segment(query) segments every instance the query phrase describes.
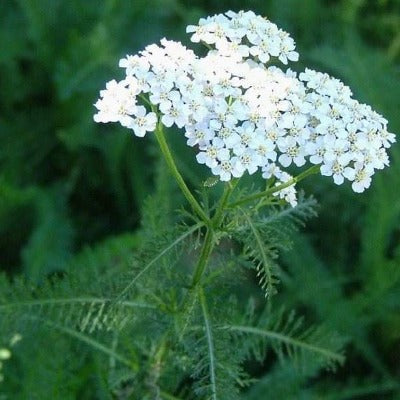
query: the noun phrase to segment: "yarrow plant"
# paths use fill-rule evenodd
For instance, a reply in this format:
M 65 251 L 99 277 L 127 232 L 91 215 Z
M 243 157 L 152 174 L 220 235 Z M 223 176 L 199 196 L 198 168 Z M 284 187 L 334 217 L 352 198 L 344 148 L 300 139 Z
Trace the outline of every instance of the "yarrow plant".
M 119 82 L 113 80 L 107 84 L 95 106 L 99 110 L 94 118 L 96 122 L 117 122 L 133 131 L 136 136 L 143 137 L 146 133 L 175 125 L 183 131 L 188 145 L 197 148 L 197 161 L 206 166 L 223 181 L 239 178 L 245 173 L 252 174 L 260 169 L 265 179 L 275 178 L 278 184 L 294 179 L 284 169 L 293 165 L 300 167 L 308 163 L 316 165 L 322 175 L 331 176 L 336 184 L 342 184 L 345 179 L 351 181 L 354 192 L 362 192 L 369 187 L 373 173 L 389 164 L 387 150 L 395 140 L 395 135 L 387 131 L 387 121 L 370 107 L 353 99 L 351 90 L 339 80 L 323 73 L 308 69 L 298 75 L 290 69 L 284 70 L 267 62 L 286 64 L 299 58 L 293 38 L 270 21 L 249 11 L 236 13 L 229 12 L 200 20 L 198 25 L 187 26 L 192 41 L 204 43 L 209 49 L 205 57 L 199 57 L 180 43 L 161 39 L 161 45 L 152 44 L 138 54 L 121 59 L 119 65 L 126 70 L 126 78 Z M 296 205 L 294 182 L 280 193 L 292 206 Z
M 214 361 L 213 335 L 205 291 L 207 281 L 203 279 L 214 249 L 224 236 L 242 244 L 244 255 L 257 272 L 266 296 L 274 294 L 279 275 L 274 262 L 277 249 L 285 246 L 277 243 L 284 234 L 280 229 L 265 228 L 266 224 L 281 217 L 267 218 L 260 211 L 268 206 L 274 209 L 288 203 L 296 218 L 305 216 L 295 186 L 297 182 L 314 173 L 330 176 L 338 186 L 347 180 L 355 192 L 362 192 L 369 187 L 374 172 L 389 165 L 387 150 L 395 141 L 395 135 L 387 131 L 387 120 L 370 107 L 353 99 L 351 90 L 338 79 L 310 69 L 297 73 L 284 66 L 299 59 L 294 40 L 270 21 L 249 11 L 229 12 L 201 19 L 197 25 L 189 25 L 186 30 L 194 43 L 202 43 L 209 50 L 202 58 L 178 42 L 162 39 L 160 44 L 151 44 L 137 55 L 128 55 L 118 62 L 126 75 L 122 81 L 109 81 L 95 105 L 98 110 L 94 117 L 95 122 L 118 122 L 139 137 L 154 133 L 171 172 L 195 214 L 196 224 L 160 254 L 163 254 L 180 241 L 198 231 L 203 240 L 202 248 L 191 278 L 190 290 L 177 308 L 190 315 L 196 301 L 200 306 L 210 363 L 208 373 L 209 383 L 207 387 L 209 398 L 217 399 L 218 368 Z M 166 139 L 165 128 L 178 127 L 189 146 L 195 149 L 197 162 L 207 167 L 218 180 L 225 183 L 221 199 L 212 207 L 204 207 L 191 191 L 179 171 Z M 315 351 L 330 363 L 342 363 L 343 355 L 322 350 L 315 344 L 302 346 L 304 337 L 297 330 L 300 325 L 292 326 L 293 318 L 282 325 L 280 316 L 276 327 L 284 326 L 292 333 L 299 333 L 299 339 L 291 340 L 282 334 L 271 334 L 271 330 L 235 325 L 219 326 L 223 330 L 281 340 L 291 353 L 292 347 Z M 250 193 L 237 190 L 235 199 L 231 198 L 242 176 L 258 173 L 266 180 L 266 189 Z M 158 256 L 123 290 L 123 296 L 137 279 L 158 260 Z M 204 363 L 200 363 L 200 368 L 191 374 L 193 378 L 204 375 Z M 294 176 L 292 171 L 305 166 L 309 167 Z

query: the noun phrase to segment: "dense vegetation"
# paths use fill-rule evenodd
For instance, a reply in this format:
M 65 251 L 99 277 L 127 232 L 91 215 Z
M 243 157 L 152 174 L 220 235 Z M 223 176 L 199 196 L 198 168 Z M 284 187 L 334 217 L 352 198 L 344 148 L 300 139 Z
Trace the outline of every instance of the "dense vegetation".
M 266 16 L 294 35 L 301 57 L 298 68 L 309 66 L 334 74 L 352 87 L 356 98 L 371 105 L 388 119 L 390 131 L 400 133 L 400 2 L 396 0 L 275 0 L 223 1 L 191 0 L 149 0 L 84 2 L 77 0 L 9 0 L 0 2 L 0 133 L 3 143 L 0 153 L 0 243 L 1 259 L 0 294 L 0 349 L 10 349 L 12 357 L 0 350 L 0 398 L 9 399 L 247 399 L 399 399 L 400 287 L 400 152 L 398 144 L 391 150 L 391 167 L 376 176 L 371 188 L 361 196 L 314 175 L 301 184 L 306 194 L 296 209 L 276 207 L 260 214 L 244 208 L 239 215 L 230 215 L 230 224 L 222 227 L 219 246 L 212 258 L 204 289 L 190 290 L 189 283 L 203 233 L 201 223 L 193 224 L 185 202 L 165 165 L 153 136 L 140 141 L 118 126 L 93 124 L 93 104 L 109 77 L 123 77 L 116 60 L 166 36 L 187 43 L 183 28 L 203 16 L 232 9 L 248 8 Z M 219 186 L 204 187 L 209 171 L 200 167 L 180 136 L 171 131 L 167 137 L 184 177 L 208 205 L 221 195 Z M 268 298 L 258 284 L 260 271 L 275 276 L 266 287 Z M 256 178 L 247 180 L 248 186 L 261 184 Z

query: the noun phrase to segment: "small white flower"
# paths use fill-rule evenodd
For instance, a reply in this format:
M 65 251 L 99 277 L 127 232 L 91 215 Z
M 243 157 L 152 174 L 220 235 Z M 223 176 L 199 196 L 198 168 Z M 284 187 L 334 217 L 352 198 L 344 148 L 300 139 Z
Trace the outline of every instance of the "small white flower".
M 389 148 L 391 145 L 392 144 L 396 142 L 396 137 L 393 133 L 389 133 L 386 128 L 386 127 L 379 131 L 382 142 L 382 143 L 385 148 Z
M 236 133 L 240 136 L 240 140 L 236 147 L 234 149 L 235 153 L 239 155 L 243 152 L 241 150 L 246 148 L 255 146 L 257 142 L 257 136 L 255 133 L 255 128 L 256 130 L 254 123 L 248 121 L 244 122 L 241 126 L 236 128 Z
M 233 111 L 232 107 L 228 104 L 224 98 L 222 98 L 215 101 L 213 106 L 213 110 L 217 117 L 210 122 L 211 126 L 215 129 L 219 129 L 223 125 L 228 127 L 232 127 L 236 125 L 238 121 L 237 115 Z
M 219 138 L 223 140 L 227 148 L 232 149 L 236 147 L 240 142 L 240 137 L 235 129 L 228 126 L 223 126 L 218 130 L 217 134 Z
M 137 109 L 136 103 L 136 99 L 132 98 L 130 90 L 125 87 L 126 82 L 117 82 L 114 79 L 106 84 L 106 90 L 102 90 L 100 93 L 101 98 L 95 103 L 95 107 L 98 109 L 98 113 L 94 115 L 95 122 L 101 122 L 105 123 L 110 122 L 119 122 L 124 126 L 128 126 L 132 119 L 131 115 L 135 113 Z
M 297 192 L 295 188 L 295 184 L 293 182 L 293 184 L 275 193 L 274 192 L 274 196 L 278 196 L 282 199 L 283 199 L 287 202 L 294 208 L 297 204 L 297 198 L 296 194 Z M 282 172 L 279 177 L 280 182 L 279 180 L 275 185 L 275 186 L 279 186 L 281 184 L 289 182 L 293 177 L 289 174 L 285 172 Z
M 269 179 L 273 177 L 276 177 L 282 173 L 281 169 L 274 163 L 268 163 L 270 164 L 265 164 L 262 168 L 262 177 L 265 179 Z
M 243 44 L 242 45 L 240 41 L 235 41 L 221 40 L 216 43 L 216 47 L 221 55 L 231 57 L 236 57 L 239 59 L 247 58 L 249 55 L 249 48 L 247 45 Z
M 201 164 L 206 164 L 209 168 L 213 168 L 217 166 L 219 161 L 225 161 L 229 159 L 230 155 L 229 150 L 224 147 L 224 143 L 220 138 L 216 138 L 209 144 L 205 145 L 197 155 L 196 157 L 197 161 Z
M 164 108 L 165 107 L 167 106 L 171 103 L 170 94 L 170 93 L 173 88 L 174 87 L 172 82 L 168 83 L 170 84 L 165 84 L 162 86 L 158 86 L 156 85 L 152 86 L 151 90 L 151 94 L 149 95 L 149 99 L 152 104 L 161 106 L 162 104 Z
M 275 186 L 279 186 L 290 181 L 293 177 L 287 173 L 283 171 L 274 163 L 264 166 L 262 170 L 263 172 L 262 176 L 266 179 L 269 179 L 273 177 L 277 179 Z M 295 184 L 293 183 L 287 187 L 273 194 L 275 197 L 279 197 L 287 202 L 294 208 L 297 204 L 297 198 L 296 194 L 297 192 L 295 188 Z
M 278 159 L 279 163 L 284 167 L 288 167 L 292 162 L 299 167 L 304 165 L 306 161 L 305 158 L 306 153 L 304 148 L 298 144 L 296 140 L 292 137 L 288 137 L 283 140 L 278 145 L 279 149 L 282 153 Z
M 215 132 L 211 129 L 207 123 L 203 122 L 204 123 L 199 123 L 195 125 L 186 127 L 185 135 L 188 139 L 187 144 L 191 146 L 199 145 L 201 147 L 207 146 L 211 140 L 215 137 Z
M 279 59 L 282 63 L 286 65 L 288 62 L 288 60 L 296 62 L 299 58 L 299 54 L 295 51 L 295 43 L 293 39 L 285 32 L 284 31 L 281 35 L 282 39 L 280 43 L 280 52 Z
M 242 165 L 236 157 L 234 157 L 231 159 L 223 160 L 216 165 L 216 166 L 212 168 L 212 174 L 220 176 L 221 181 L 227 181 L 231 180 L 232 176 L 238 178 L 243 175 L 244 169 Z
M 343 183 L 345 177 L 349 180 L 353 180 L 355 172 L 353 168 L 343 166 L 339 161 L 335 161 L 333 162 L 329 162 L 322 165 L 320 170 L 322 175 L 327 176 L 333 176 L 335 184 L 339 185 Z
M 261 157 L 255 151 L 251 149 L 247 149 L 238 157 L 238 161 L 242 170 L 247 170 L 250 175 L 251 175 L 256 172 L 261 162 Z
M 305 147 L 306 154 L 310 156 L 309 159 L 312 164 L 321 164 L 323 161 L 327 150 L 325 144 L 324 138 L 322 137 L 317 137 L 316 141 L 314 142 L 308 142 Z
M 354 178 L 352 185 L 352 189 L 357 193 L 361 193 L 370 186 L 371 182 L 371 177 L 373 173 L 373 172 L 367 170 L 358 165 L 356 165 L 355 173 Z
M 249 147 L 252 149 L 261 157 L 260 162 L 260 166 L 267 164 L 271 161 L 275 162 L 277 157 L 276 148 L 276 144 L 271 140 L 265 137 L 265 132 L 258 128 L 255 132 L 255 139 L 249 143 Z
M 372 156 L 371 167 L 374 169 L 383 169 L 384 167 L 389 165 L 389 158 L 385 148 L 380 148 L 374 152 Z
M 119 67 L 127 69 L 126 70 L 126 75 L 133 75 L 142 77 L 143 75 L 149 71 L 150 65 L 146 58 L 138 56 L 139 55 L 127 55 L 126 58 L 121 59 L 119 62 Z
M 186 28 L 186 33 L 193 33 L 193 35 L 191 37 L 191 41 L 195 43 L 198 43 L 203 40 L 203 39 L 207 33 L 206 27 L 201 25 L 197 26 L 193 25 L 188 25 Z
M 138 107 L 135 114 L 137 118 L 133 118 L 131 122 L 127 127 L 133 130 L 135 135 L 139 137 L 144 137 L 147 132 L 155 130 L 157 122 L 157 115 L 153 112 L 146 114 L 146 109 L 142 106 Z
M 160 106 L 160 110 L 163 114 L 161 118 L 162 123 L 167 127 L 171 127 L 174 123 L 179 129 L 183 127 L 187 124 L 188 120 L 189 111 L 186 105 L 182 101 L 179 93 L 174 91 L 169 93 L 168 98 L 169 101 L 163 102 Z
M 325 142 L 326 147 L 326 151 L 324 153 L 324 160 L 329 163 L 330 163 L 335 161 L 344 166 L 348 164 L 352 158 L 352 154 L 348 151 L 349 149 L 349 141 L 342 139 L 332 139 L 328 138 Z

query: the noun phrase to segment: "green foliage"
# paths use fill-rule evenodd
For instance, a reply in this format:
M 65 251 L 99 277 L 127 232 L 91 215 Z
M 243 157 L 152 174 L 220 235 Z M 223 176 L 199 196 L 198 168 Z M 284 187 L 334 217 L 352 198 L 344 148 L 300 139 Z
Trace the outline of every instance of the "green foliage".
M 205 234 L 205 225 L 193 220 L 189 211 L 181 209 L 183 200 L 150 136 L 140 142 L 118 128 L 97 126 L 92 122 L 94 101 L 108 76 L 118 76 L 117 59 L 163 37 L 186 40 L 179 36 L 184 26 L 200 17 L 229 9 L 252 8 L 292 32 L 303 56 L 299 62 L 333 74 L 351 86 L 357 98 L 368 103 L 387 117 L 391 131 L 400 132 L 399 37 L 400 1 L 253 0 L 243 5 L 242 1 L 172 0 L 121 2 L 111 0 L 92 2 L 50 0 L 0 1 L 0 110 L 0 167 L 0 245 L 2 274 L 0 280 L 0 347 L 10 347 L 13 356 L 1 366 L 0 399 L 264 399 L 399 399 L 398 345 L 400 338 L 400 223 L 399 146 L 393 146 L 390 168 L 377 176 L 369 192 L 361 197 L 314 176 L 302 186 L 318 200 L 319 219 L 308 219 L 315 215 L 315 200 L 303 197 L 295 210 L 280 205 L 254 204 L 229 213 L 214 239 L 215 247 L 199 287 L 191 287 L 191 280 Z M 192 189 L 206 181 L 202 205 L 211 212 L 222 185 L 211 181 L 176 132 L 167 132 L 179 167 Z M 244 194 L 249 180 L 244 179 L 233 195 Z M 10 343 L 16 332 L 23 338 L 11 347 Z M 252 190 L 262 185 L 254 177 Z
M 239 276 L 241 267 L 232 261 L 227 263 L 223 254 L 216 255 L 211 261 L 206 277 L 206 288 L 199 287 L 187 288 L 193 265 L 190 261 L 197 242 L 196 232 L 201 228 L 200 223 L 184 230 L 165 225 L 161 219 L 144 220 L 153 228 L 146 226 L 135 235 L 124 235 L 108 240 L 95 248 L 86 250 L 70 261 L 66 276 L 55 278 L 38 286 L 24 280 L 16 280 L 11 284 L 5 276 L 1 283 L 1 330 L 3 339 L 17 332 L 23 333 L 23 341 L 34 341 L 38 330 L 44 336 L 54 337 L 56 333 L 70 339 L 69 346 L 76 342 L 85 347 L 86 356 L 103 364 L 100 374 L 108 377 L 108 390 L 117 392 L 127 385 L 134 390 L 136 398 L 149 398 L 163 392 L 174 393 L 180 398 L 197 398 L 228 399 L 239 396 L 239 389 L 251 383 L 243 363 L 254 358 L 262 362 L 269 346 L 274 349 L 281 363 L 290 358 L 303 372 L 342 362 L 341 346 L 332 341 L 330 334 L 316 328 L 302 328 L 302 322 L 291 313 L 286 319 L 283 313 L 271 314 L 261 300 L 258 310 L 251 306 L 248 313 L 234 293 L 238 286 L 237 280 L 224 278 L 229 275 Z M 284 214 L 292 214 L 281 208 L 269 215 L 272 233 L 275 220 L 286 225 Z M 35 376 L 36 371 L 28 366 L 36 360 L 27 360 L 20 354 L 21 362 Z M 299 207 L 297 215 L 308 215 L 305 211 L 311 207 L 310 203 Z M 145 215 L 154 216 L 153 203 L 149 200 Z M 244 277 L 240 285 L 252 287 L 251 279 Z M 181 382 L 189 378 L 193 381 L 180 389 Z M 237 218 L 242 219 L 243 210 L 238 210 Z M 270 247 L 265 247 L 265 255 L 269 257 Z M 266 217 L 261 225 L 269 226 Z M 125 277 L 133 272 L 134 276 L 129 280 Z M 233 356 L 231 351 L 232 346 L 236 349 Z M 166 194 L 161 190 L 157 196 Z M 111 364 L 118 367 L 110 369 Z
M 235 223 L 235 227 L 232 229 L 231 236 L 243 244 L 243 254 L 245 258 L 254 261 L 249 265 L 256 269 L 260 285 L 264 291 L 266 297 L 276 294 L 276 286 L 279 282 L 279 277 L 280 273 L 279 266 L 276 262 L 280 250 L 288 250 L 291 246 L 291 235 L 295 232 L 298 225 L 303 225 L 305 220 L 315 215 L 315 210 L 316 202 L 311 198 L 304 201 L 302 197 L 300 203 L 296 208 L 278 207 L 269 207 L 267 213 L 258 211 L 258 208 L 246 210 L 242 208 L 239 217 Z

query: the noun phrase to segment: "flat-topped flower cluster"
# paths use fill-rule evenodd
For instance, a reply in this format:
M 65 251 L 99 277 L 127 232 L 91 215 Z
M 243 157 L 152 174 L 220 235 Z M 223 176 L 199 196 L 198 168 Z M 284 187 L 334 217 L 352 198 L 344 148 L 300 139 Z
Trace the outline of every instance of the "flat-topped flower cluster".
M 335 184 L 341 184 L 346 179 L 352 182 L 353 191 L 360 192 L 369 187 L 373 173 L 389 164 L 387 149 L 395 140 L 395 136 L 387 131 L 387 121 L 368 106 L 353 99 L 351 90 L 340 81 L 326 74 L 307 69 L 298 75 L 289 69 L 285 71 L 275 66 L 265 64 L 270 61 L 286 63 L 299 60 L 294 40 L 274 24 L 250 11 L 237 13 L 229 12 L 199 20 L 198 26 L 187 26 L 187 32 L 192 33 L 192 42 L 203 42 L 209 49 L 207 56 L 199 57 L 180 43 L 163 39 L 160 46 L 153 44 L 138 54 L 121 59 L 119 65 L 126 70 L 126 78 L 119 82 L 113 80 L 99 93 L 101 97 L 95 105 L 98 111 L 94 118 L 96 122 L 119 122 L 140 137 L 156 129 L 158 123 L 168 127 L 175 126 L 182 129 L 189 145 L 197 148 L 197 161 L 209 167 L 214 175 L 218 175 L 222 181 L 228 181 L 233 177 L 241 177 L 245 172 L 252 174 L 261 169 L 264 178 L 275 177 L 278 182 L 288 182 L 292 177 L 282 169 L 293 165 L 301 167 L 307 163 L 321 165 L 320 174 L 333 177 Z M 293 184 L 277 194 L 292 205 L 296 205 L 296 192 Z

